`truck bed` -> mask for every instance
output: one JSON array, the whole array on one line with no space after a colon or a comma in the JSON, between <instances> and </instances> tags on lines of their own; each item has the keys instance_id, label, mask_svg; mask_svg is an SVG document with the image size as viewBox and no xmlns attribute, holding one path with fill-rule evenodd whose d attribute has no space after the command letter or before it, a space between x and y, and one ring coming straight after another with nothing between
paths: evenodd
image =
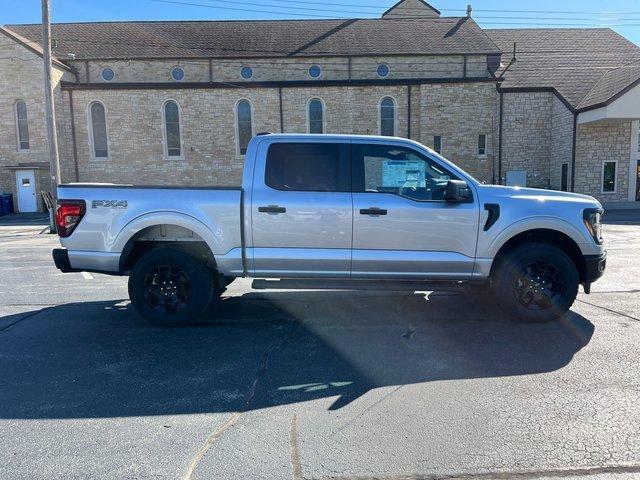
<instances>
[{"instance_id":1,"label":"truck bed","mask_svg":"<svg viewBox=\"0 0 640 480\"><path fill-rule=\"evenodd\" d=\"M162 225L167 227L152 233L167 241L182 239L207 242L214 255L224 256L234 249L242 250L241 208L243 193L241 187L200 187L75 183L59 185L58 200L83 200L86 205L85 215L71 235L61 239L61 244L69 250L71 267L112 271L118 268L117 260L129 240L134 236L144 235L146 230Z\"/></svg>"}]
</instances>

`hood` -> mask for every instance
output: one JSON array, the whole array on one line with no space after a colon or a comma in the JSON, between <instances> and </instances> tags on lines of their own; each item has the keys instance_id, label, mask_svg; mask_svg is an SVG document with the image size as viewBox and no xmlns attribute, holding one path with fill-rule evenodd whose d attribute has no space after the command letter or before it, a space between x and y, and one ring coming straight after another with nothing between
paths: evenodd
<instances>
[{"instance_id":1,"label":"hood","mask_svg":"<svg viewBox=\"0 0 640 480\"><path fill-rule=\"evenodd\" d=\"M495 185L478 185L480 197L484 199L490 197L496 200L502 198L512 200L518 200L539 202L541 204L548 203L566 203L581 204L587 207L602 208L600 202L593 197L587 195L562 191L520 187L514 187Z\"/></svg>"}]
</instances>

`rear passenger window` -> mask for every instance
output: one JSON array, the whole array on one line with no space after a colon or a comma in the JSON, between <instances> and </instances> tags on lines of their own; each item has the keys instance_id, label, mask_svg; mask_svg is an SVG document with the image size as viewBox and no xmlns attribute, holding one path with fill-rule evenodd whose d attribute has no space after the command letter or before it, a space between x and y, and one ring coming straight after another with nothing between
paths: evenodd
<instances>
[{"instance_id":1,"label":"rear passenger window","mask_svg":"<svg viewBox=\"0 0 640 480\"><path fill-rule=\"evenodd\" d=\"M326 191L345 192L350 191L350 171L349 144L313 143L274 143L268 149L266 161L265 181L266 185L277 190L292 191Z\"/></svg>"}]
</instances>

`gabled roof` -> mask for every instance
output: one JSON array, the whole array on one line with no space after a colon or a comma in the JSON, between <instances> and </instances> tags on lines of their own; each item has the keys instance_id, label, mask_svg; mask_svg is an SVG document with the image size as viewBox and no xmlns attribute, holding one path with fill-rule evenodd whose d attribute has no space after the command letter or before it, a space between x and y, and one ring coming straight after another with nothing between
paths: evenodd
<instances>
[{"instance_id":1,"label":"gabled roof","mask_svg":"<svg viewBox=\"0 0 640 480\"><path fill-rule=\"evenodd\" d=\"M418 16L440 16L441 12L423 0L400 0L388 9L382 14L382 18L389 18L393 17L397 14L417 17Z\"/></svg>"},{"instance_id":2,"label":"gabled roof","mask_svg":"<svg viewBox=\"0 0 640 480\"><path fill-rule=\"evenodd\" d=\"M61 23L52 25L52 38L56 43L53 53L63 60L72 52L77 60L96 59L177 58L249 58L303 56L405 55L482 54L499 53L499 49L473 20L466 17L446 17L441 18L393 19L222 21L105 22L97 23ZM37 46L41 38L41 26L36 24L7 26Z\"/></svg>"},{"instance_id":3,"label":"gabled roof","mask_svg":"<svg viewBox=\"0 0 640 480\"><path fill-rule=\"evenodd\" d=\"M594 108L604 105L613 100L631 88L640 83L640 60L630 64L611 70L604 74L583 99L578 106L579 109Z\"/></svg>"},{"instance_id":4,"label":"gabled roof","mask_svg":"<svg viewBox=\"0 0 640 480\"><path fill-rule=\"evenodd\" d=\"M0 27L0 33L13 40L24 47L37 55L42 58L44 54L42 47L39 43L33 42L17 33L6 27ZM70 67L57 59L52 52L51 62L54 66L70 71L72 71Z\"/></svg>"},{"instance_id":5,"label":"gabled roof","mask_svg":"<svg viewBox=\"0 0 640 480\"><path fill-rule=\"evenodd\" d=\"M498 71L505 79L501 86L506 89L547 88L556 90L574 109L583 109L592 108L595 104L609 102L621 91L640 78L640 74L635 66L624 67L640 60L640 48L609 28L577 28L545 29L485 29L486 34L503 50L502 62L505 67L509 64L514 42L516 43L516 60L505 73Z\"/></svg>"}]
</instances>

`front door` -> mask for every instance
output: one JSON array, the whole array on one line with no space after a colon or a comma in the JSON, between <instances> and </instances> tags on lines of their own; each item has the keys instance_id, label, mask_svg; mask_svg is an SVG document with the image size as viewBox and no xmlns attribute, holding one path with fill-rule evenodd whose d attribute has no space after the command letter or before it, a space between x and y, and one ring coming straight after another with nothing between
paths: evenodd
<instances>
[{"instance_id":1,"label":"front door","mask_svg":"<svg viewBox=\"0 0 640 480\"><path fill-rule=\"evenodd\" d=\"M34 170L18 170L15 172L16 178L17 199L18 207L18 211L22 213L29 212L37 212L37 201Z\"/></svg>"},{"instance_id":2,"label":"front door","mask_svg":"<svg viewBox=\"0 0 640 480\"><path fill-rule=\"evenodd\" d=\"M352 205L349 142L323 141L308 141L261 143L258 151L255 172L262 172L254 177L251 204L252 243L248 251L249 268L255 277L348 277L350 269L352 233Z\"/></svg>"},{"instance_id":3,"label":"front door","mask_svg":"<svg viewBox=\"0 0 640 480\"><path fill-rule=\"evenodd\" d=\"M439 162L423 153L405 146L392 146L381 144L352 144L353 166L353 199L354 207L353 232L352 278L401 278L444 279L471 276L473 271L479 219L479 207L476 199L471 203L450 203L443 200L448 179L460 179Z\"/></svg>"}]
</instances>

